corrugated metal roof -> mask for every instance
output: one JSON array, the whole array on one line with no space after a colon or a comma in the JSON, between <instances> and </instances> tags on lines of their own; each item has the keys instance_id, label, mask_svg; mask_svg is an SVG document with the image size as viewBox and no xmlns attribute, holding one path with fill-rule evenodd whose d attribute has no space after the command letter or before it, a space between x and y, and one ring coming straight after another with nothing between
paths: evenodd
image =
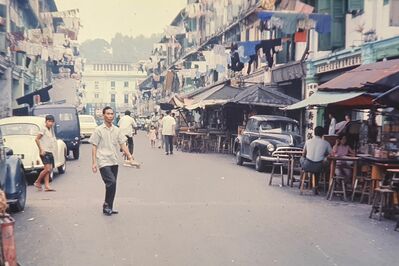
<instances>
[{"instance_id":1,"label":"corrugated metal roof","mask_svg":"<svg viewBox=\"0 0 399 266\"><path fill-rule=\"evenodd\" d=\"M251 105L263 106L276 107L284 107L295 103L299 101L299 100L277 91L278 87L266 86L255 85L245 89L232 100L229 102L233 103Z\"/></svg>"},{"instance_id":2,"label":"corrugated metal roof","mask_svg":"<svg viewBox=\"0 0 399 266\"><path fill-rule=\"evenodd\" d=\"M319 90L360 90L377 91L386 90L395 86L399 84L399 59L395 59L397 60L392 60L379 62L360 66L337 77L319 86Z\"/></svg>"}]
</instances>

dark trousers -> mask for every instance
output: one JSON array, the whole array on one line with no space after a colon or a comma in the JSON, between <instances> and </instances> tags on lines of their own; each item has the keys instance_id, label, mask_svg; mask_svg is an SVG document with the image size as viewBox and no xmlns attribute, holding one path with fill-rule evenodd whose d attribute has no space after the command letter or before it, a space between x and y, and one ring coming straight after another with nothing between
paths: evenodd
<instances>
[{"instance_id":1,"label":"dark trousers","mask_svg":"<svg viewBox=\"0 0 399 266\"><path fill-rule=\"evenodd\" d=\"M106 187L105 200L105 204L107 204L109 208L113 209L113 204L116 192L116 185L118 170L118 165L115 165L111 166L107 166L100 168L100 171L101 175Z\"/></svg>"},{"instance_id":2,"label":"dark trousers","mask_svg":"<svg viewBox=\"0 0 399 266\"><path fill-rule=\"evenodd\" d=\"M175 138L171 135L164 135L165 145L165 149L166 153L173 153L173 138Z\"/></svg>"},{"instance_id":3,"label":"dark trousers","mask_svg":"<svg viewBox=\"0 0 399 266\"><path fill-rule=\"evenodd\" d=\"M133 154L134 146L133 137L126 136L127 138L128 149L131 154Z\"/></svg>"}]
</instances>

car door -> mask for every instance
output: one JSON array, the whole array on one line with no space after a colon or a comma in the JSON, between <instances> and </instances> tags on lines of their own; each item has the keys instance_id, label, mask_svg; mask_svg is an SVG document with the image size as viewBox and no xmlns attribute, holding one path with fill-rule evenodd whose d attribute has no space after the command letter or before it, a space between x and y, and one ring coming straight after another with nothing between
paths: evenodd
<instances>
[{"instance_id":1,"label":"car door","mask_svg":"<svg viewBox=\"0 0 399 266\"><path fill-rule=\"evenodd\" d=\"M243 134L242 143L242 154L248 157L250 154L250 145L254 138L257 122L256 120L252 119L250 119L247 124L246 128Z\"/></svg>"}]
</instances>

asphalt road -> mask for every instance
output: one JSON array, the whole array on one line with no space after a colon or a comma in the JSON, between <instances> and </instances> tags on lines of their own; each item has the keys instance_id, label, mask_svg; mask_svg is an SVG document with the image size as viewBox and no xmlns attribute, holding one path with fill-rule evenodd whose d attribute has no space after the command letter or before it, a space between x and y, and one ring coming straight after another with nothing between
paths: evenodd
<instances>
[{"instance_id":1,"label":"asphalt road","mask_svg":"<svg viewBox=\"0 0 399 266\"><path fill-rule=\"evenodd\" d=\"M34 187L29 187L27 207L24 212L16 215L16 238L18 259L23 266L88 265L295 265L399 265L399 233L393 231L394 222L369 220L368 215L371 207L367 205L327 201L322 197L300 196L297 188L282 188L276 185L270 187L266 185L267 174L256 172L253 168L236 166L232 157L225 155L176 153L172 156L165 156L162 151L150 148L143 134L136 138L136 157L144 164L140 170L120 166L116 206L120 213L111 217L104 216L101 211L104 192L104 186L99 174L91 174L90 146L86 144L81 147L81 160L68 162L67 173L54 179L53 186L58 191L53 193L35 191Z\"/></svg>"}]
</instances>

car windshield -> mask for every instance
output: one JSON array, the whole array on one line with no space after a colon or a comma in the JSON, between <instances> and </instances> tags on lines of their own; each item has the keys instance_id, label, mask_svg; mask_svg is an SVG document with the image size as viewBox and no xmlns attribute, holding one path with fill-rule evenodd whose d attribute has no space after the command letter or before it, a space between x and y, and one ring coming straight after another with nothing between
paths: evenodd
<instances>
[{"instance_id":1,"label":"car windshield","mask_svg":"<svg viewBox=\"0 0 399 266\"><path fill-rule=\"evenodd\" d=\"M95 119L91 117L79 117L80 122L85 123L95 123Z\"/></svg>"},{"instance_id":2,"label":"car windshield","mask_svg":"<svg viewBox=\"0 0 399 266\"><path fill-rule=\"evenodd\" d=\"M38 128L40 127L35 124L30 124L27 123L23 124L8 124L2 125L0 126L3 136L18 135L29 135L36 136L38 133L40 129Z\"/></svg>"},{"instance_id":3,"label":"car windshield","mask_svg":"<svg viewBox=\"0 0 399 266\"><path fill-rule=\"evenodd\" d=\"M260 123L260 129L261 131L274 132L278 133L279 132L287 132L299 134L299 129L297 124L285 121L265 121Z\"/></svg>"}]
</instances>

